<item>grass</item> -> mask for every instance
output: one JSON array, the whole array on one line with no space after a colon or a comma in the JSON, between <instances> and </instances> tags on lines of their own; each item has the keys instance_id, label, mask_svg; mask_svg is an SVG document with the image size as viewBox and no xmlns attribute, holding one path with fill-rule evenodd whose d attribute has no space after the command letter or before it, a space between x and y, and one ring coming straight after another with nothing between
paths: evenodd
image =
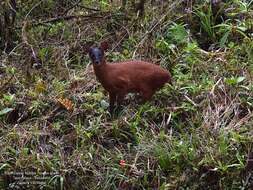
<instances>
[{"instance_id":1,"label":"grass","mask_svg":"<svg viewBox=\"0 0 253 190\"><path fill-rule=\"evenodd\" d=\"M18 188L14 182L25 176L38 183L27 188L58 189L194 189L251 189L253 184L252 171L252 111L253 105L252 54L253 50L252 27L245 12L240 5L245 1L239 1L234 5L229 2L225 5L237 14L228 14L226 22L230 25L213 23L210 3L196 1L192 10L198 10L198 14L191 13L192 18L202 19L201 25L189 25L186 19L189 15L183 11L186 5L180 4L158 24L163 12L170 7L170 3L151 5L146 3L145 17L139 19L132 8L128 15L115 4L111 4L107 1L93 1L82 5L101 9L104 13L113 16L106 20L79 19L59 22L41 26L29 26L27 32L30 45L34 48L42 64L41 68L33 67L34 63L29 45L22 43L22 31L15 31L19 39L16 43L17 47L9 54L2 51L0 57L0 149L0 189ZM129 95L126 99L124 107L117 118L111 120L108 110L108 96L95 77L87 55L84 54L84 46L91 41L100 42L107 39L111 45L107 57L108 61L130 60L133 56L154 62L169 70L173 77L173 85L167 85L155 94L151 102L139 106L133 95ZM28 19L35 15L43 20L48 18L43 14L54 16L55 12L53 8L58 8L57 2L43 3L36 14L32 12ZM211 36L214 44L204 44L213 48L204 51L198 42L205 42L205 36ZM245 26L243 30L233 32L232 19L236 19L236 26ZM19 14L23 14L33 6L27 2ZM203 38L196 39L195 30L204 33ZM230 32L224 38L221 27ZM72 9L79 13L83 10L78 6ZM143 41L143 36L149 30L149 37ZM24 18L19 15L17 25ZM250 2L246 9L252 12ZM209 7L206 13L204 7ZM40 12L45 8L47 12Z\"/></svg>"}]
</instances>

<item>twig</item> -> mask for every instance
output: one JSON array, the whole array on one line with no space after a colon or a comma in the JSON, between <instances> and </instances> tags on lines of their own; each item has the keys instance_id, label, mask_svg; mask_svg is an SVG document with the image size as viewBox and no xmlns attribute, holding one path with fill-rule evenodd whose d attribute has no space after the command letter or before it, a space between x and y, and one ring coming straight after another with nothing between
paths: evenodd
<instances>
[{"instance_id":1,"label":"twig","mask_svg":"<svg viewBox=\"0 0 253 190\"><path fill-rule=\"evenodd\" d=\"M215 84L212 88L212 89L210 93L214 96L214 92L216 87L220 82L222 79L221 77Z\"/></svg>"},{"instance_id":2,"label":"twig","mask_svg":"<svg viewBox=\"0 0 253 190\"><path fill-rule=\"evenodd\" d=\"M197 107L199 105L197 104L186 95L183 96L191 103L195 106Z\"/></svg>"},{"instance_id":3,"label":"twig","mask_svg":"<svg viewBox=\"0 0 253 190\"><path fill-rule=\"evenodd\" d=\"M3 128L4 128L4 124L1 120L0 122L0 127Z\"/></svg>"},{"instance_id":4,"label":"twig","mask_svg":"<svg viewBox=\"0 0 253 190\"><path fill-rule=\"evenodd\" d=\"M106 18L102 16L96 16L96 14L91 14L89 15L74 15L62 16L48 19L48 20L43 21L33 24L33 26L40 25L48 23L52 23L64 20L68 20L80 18Z\"/></svg>"}]
</instances>

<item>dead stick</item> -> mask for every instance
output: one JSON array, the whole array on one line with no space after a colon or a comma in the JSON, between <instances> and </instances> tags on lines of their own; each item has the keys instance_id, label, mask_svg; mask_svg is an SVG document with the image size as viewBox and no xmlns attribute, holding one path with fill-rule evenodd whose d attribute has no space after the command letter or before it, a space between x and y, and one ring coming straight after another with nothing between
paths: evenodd
<instances>
[{"instance_id":1,"label":"dead stick","mask_svg":"<svg viewBox=\"0 0 253 190\"><path fill-rule=\"evenodd\" d=\"M49 23L53 23L65 20L65 21L74 19L83 18L88 19L86 20L91 19L104 19L111 18L111 15L105 16L97 16L96 14L93 14L89 15L75 15L61 16L53 18L48 19L40 22L35 23L31 22L31 26L38 26L43 25ZM15 29L20 29L24 27L20 26Z\"/></svg>"}]
</instances>

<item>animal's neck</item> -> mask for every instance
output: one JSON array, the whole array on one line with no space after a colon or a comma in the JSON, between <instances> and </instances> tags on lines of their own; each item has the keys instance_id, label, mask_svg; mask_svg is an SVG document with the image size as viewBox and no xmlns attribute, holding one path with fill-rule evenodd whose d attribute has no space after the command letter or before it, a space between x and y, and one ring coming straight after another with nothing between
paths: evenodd
<instances>
[{"instance_id":1,"label":"animal's neck","mask_svg":"<svg viewBox=\"0 0 253 190\"><path fill-rule=\"evenodd\" d=\"M100 82L104 82L106 80L104 80L107 74L107 64L105 63L100 64L102 65L97 66L93 66L94 68L95 74L98 79Z\"/></svg>"}]
</instances>

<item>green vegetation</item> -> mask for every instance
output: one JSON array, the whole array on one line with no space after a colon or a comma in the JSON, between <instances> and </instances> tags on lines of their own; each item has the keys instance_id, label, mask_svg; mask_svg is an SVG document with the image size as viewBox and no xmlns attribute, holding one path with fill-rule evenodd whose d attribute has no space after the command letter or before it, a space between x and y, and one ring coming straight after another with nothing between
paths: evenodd
<instances>
[{"instance_id":1,"label":"green vegetation","mask_svg":"<svg viewBox=\"0 0 253 190\"><path fill-rule=\"evenodd\" d=\"M37 0L31 1L7 0L0 3L0 172L0 189L18 189L17 179L18 173L33 172L32 177L42 177L43 172L52 172L41 181L30 179L35 185L24 184L19 186L29 186L28 189L119 189L152 189L171 190L216 189L229 190L253 188L253 61L253 1L243 0L209 1L164 1L160 0L150 1L68 0ZM125 101L123 109L115 119L111 119L108 110L108 96L94 75L89 59L84 50L88 45L108 41L111 47L106 56L108 61L120 61L134 58L148 60L160 65L170 71L173 77L173 86L167 85L155 94L151 102L139 106L134 96L130 94Z\"/></svg>"}]
</instances>

